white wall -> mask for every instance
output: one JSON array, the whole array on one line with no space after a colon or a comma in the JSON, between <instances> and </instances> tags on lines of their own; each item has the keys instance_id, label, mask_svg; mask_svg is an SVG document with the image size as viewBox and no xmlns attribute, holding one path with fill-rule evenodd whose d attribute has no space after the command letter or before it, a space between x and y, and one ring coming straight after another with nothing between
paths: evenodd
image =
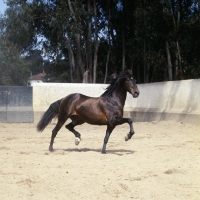
<instances>
[{"instance_id":1,"label":"white wall","mask_svg":"<svg viewBox=\"0 0 200 200\"><path fill-rule=\"evenodd\" d=\"M163 82L147 84L143 84L139 85L140 93L141 91L140 96L136 101L132 101L131 107L134 108L141 109L146 109L146 110L150 109L157 110L161 112L171 112L194 113L199 113L200 115L200 78L195 80L172 81L167 82Z\"/></svg>"},{"instance_id":2,"label":"white wall","mask_svg":"<svg viewBox=\"0 0 200 200\"><path fill-rule=\"evenodd\" d=\"M33 106L34 110L46 110L50 104L72 93L81 93L85 95L93 97L97 97L101 95L105 90L107 86L108 85L102 84L81 84L59 83L43 83L41 84L34 84L33 87Z\"/></svg>"},{"instance_id":3,"label":"white wall","mask_svg":"<svg viewBox=\"0 0 200 200\"><path fill-rule=\"evenodd\" d=\"M196 114L200 115L200 78L195 80L173 81L168 82L164 82L145 84L137 84L140 91L140 94L138 98L134 98L128 94L127 99L125 105L125 111L153 112L166 113L177 113ZM101 95L105 90L108 85L102 84L76 84L54 83L40 83L33 85L33 108L35 112L44 111L48 108L49 105L57 100L62 98L72 93L80 93L84 94L88 96L97 97Z\"/></svg>"}]
</instances>

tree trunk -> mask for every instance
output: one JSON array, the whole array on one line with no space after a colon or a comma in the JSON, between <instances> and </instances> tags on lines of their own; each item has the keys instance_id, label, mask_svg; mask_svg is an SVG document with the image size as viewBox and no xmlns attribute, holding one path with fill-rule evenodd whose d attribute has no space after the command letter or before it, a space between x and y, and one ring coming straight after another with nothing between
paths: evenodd
<instances>
[{"instance_id":1,"label":"tree trunk","mask_svg":"<svg viewBox=\"0 0 200 200\"><path fill-rule=\"evenodd\" d=\"M137 61L136 64L136 68L137 78L137 82L140 83L141 83L140 69L140 65ZM136 52L139 52L139 48L137 43L136 46Z\"/></svg>"},{"instance_id":2,"label":"tree trunk","mask_svg":"<svg viewBox=\"0 0 200 200\"><path fill-rule=\"evenodd\" d=\"M146 40L144 40L144 44L143 55L143 63L144 61L143 66L143 78L144 82L143 80L144 84L146 81Z\"/></svg>"},{"instance_id":3,"label":"tree trunk","mask_svg":"<svg viewBox=\"0 0 200 200\"><path fill-rule=\"evenodd\" d=\"M168 68L168 73L169 81L173 80L172 79L172 68L171 59L169 47L168 41L166 41L166 50L167 56L168 66L167 64Z\"/></svg>"},{"instance_id":4,"label":"tree trunk","mask_svg":"<svg viewBox=\"0 0 200 200\"><path fill-rule=\"evenodd\" d=\"M181 80L183 78L182 75L182 58L181 57L179 43L177 38L176 44L177 48L178 59L179 69L179 73Z\"/></svg>"},{"instance_id":5,"label":"tree trunk","mask_svg":"<svg viewBox=\"0 0 200 200\"><path fill-rule=\"evenodd\" d=\"M147 61L148 61L147 65L146 78L146 83L150 82L149 81L150 65L150 44L148 44L148 56Z\"/></svg>"},{"instance_id":6,"label":"tree trunk","mask_svg":"<svg viewBox=\"0 0 200 200\"><path fill-rule=\"evenodd\" d=\"M77 78L77 82L81 82L81 79L83 76L84 71L82 65L81 49L81 46L80 33L77 33L76 36L76 53L77 59L76 57L77 63L76 70ZM70 12L75 23L78 24L78 21L77 20L71 4L71 2L72 1L68 0L68 4Z\"/></svg>"},{"instance_id":7,"label":"tree trunk","mask_svg":"<svg viewBox=\"0 0 200 200\"><path fill-rule=\"evenodd\" d=\"M70 80L72 84L74 81L74 76L75 66L74 57L73 50L72 52L70 41L68 37L66 40L66 41L68 49L68 53L70 66Z\"/></svg>"},{"instance_id":8,"label":"tree trunk","mask_svg":"<svg viewBox=\"0 0 200 200\"><path fill-rule=\"evenodd\" d=\"M91 21L92 20L88 21L88 25L87 40L87 57L86 55L87 59L87 68L90 70L89 77L90 82L94 82L92 80L92 62L91 47ZM89 14L91 11L91 0L87 0L87 8Z\"/></svg>"},{"instance_id":9,"label":"tree trunk","mask_svg":"<svg viewBox=\"0 0 200 200\"><path fill-rule=\"evenodd\" d=\"M146 34L144 34L144 47L143 52L144 50L143 55L143 63L144 61L143 66L143 78L144 82L143 80L144 84L146 81ZM144 6L143 4L144 8L143 6L144 12L144 16L143 20L144 26L144 31L146 28L146 16L145 9L146 11L145 6L145 0L143 2Z\"/></svg>"},{"instance_id":10,"label":"tree trunk","mask_svg":"<svg viewBox=\"0 0 200 200\"><path fill-rule=\"evenodd\" d=\"M182 75L182 60L180 50L178 39L178 34L180 23L180 3L178 0L178 6L177 21L177 41L176 42L178 55L179 65L180 74L181 80L183 78Z\"/></svg>"},{"instance_id":11,"label":"tree trunk","mask_svg":"<svg viewBox=\"0 0 200 200\"><path fill-rule=\"evenodd\" d=\"M95 23L95 46L94 55L94 59L93 74L93 83L96 83L96 76L97 66L98 50L98 37L97 22L97 17L96 4L96 0L93 0L94 7Z\"/></svg>"},{"instance_id":12,"label":"tree trunk","mask_svg":"<svg viewBox=\"0 0 200 200\"><path fill-rule=\"evenodd\" d=\"M176 69L176 75L178 75L179 74L182 80L182 59L181 57L179 44L178 39L178 34L180 23L180 4L181 4L179 0L175 3L177 3L177 22L176 22L172 6L172 3L169 3L172 17L175 31L176 37L177 54L177 57L176 55L178 62L176 61L177 66L178 66L179 66L179 70L178 67Z\"/></svg>"},{"instance_id":13,"label":"tree trunk","mask_svg":"<svg viewBox=\"0 0 200 200\"><path fill-rule=\"evenodd\" d=\"M96 73L97 69L97 65L98 51L98 45L99 44L95 45L94 57L94 61L93 74L93 83L96 83L96 75L97 77Z\"/></svg>"},{"instance_id":14,"label":"tree trunk","mask_svg":"<svg viewBox=\"0 0 200 200\"><path fill-rule=\"evenodd\" d=\"M199 23L200 25L200 0L198 0L198 11Z\"/></svg>"},{"instance_id":15,"label":"tree trunk","mask_svg":"<svg viewBox=\"0 0 200 200\"><path fill-rule=\"evenodd\" d=\"M110 57L111 47L111 38L110 40L111 34L111 27L109 26L111 26L110 22L111 14L111 9L109 5L108 18L108 36L107 34L108 39L108 43L109 47L107 56L106 65L105 75L104 79L104 83L105 85L108 73L108 66ZM110 1L109 2L110 4Z\"/></svg>"},{"instance_id":16,"label":"tree trunk","mask_svg":"<svg viewBox=\"0 0 200 200\"><path fill-rule=\"evenodd\" d=\"M136 66L137 72L137 82L140 83L141 83L140 72L140 66L137 62Z\"/></svg>"},{"instance_id":17,"label":"tree trunk","mask_svg":"<svg viewBox=\"0 0 200 200\"><path fill-rule=\"evenodd\" d=\"M124 18L125 12L125 7L124 9L125 5L125 1L124 0L122 1L123 3L123 11L122 15L123 19L122 32L122 71L124 71L125 67L125 25L124 27L125 22Z\"/></svg>"},{"instance_id":18,"label":"tree trunk","mask_svg":"<svg viewBox=\"0 0 200 200\"><path fill-rule=\"evenodd\" d=\"M109 46L107 58L106 63L106 70L105 72L104 85L106 82L108 71L108 65L110 56L111 46L110 42L109 41Z\"/></svg>"},{"instance_id":19,"label":"tree trunk","mask_svg":"<svg viewBox=\"0 0 200 200\"><path fill-rule=\"evenodd\" d=\"M124 30L122 30L122 71L124 71L125 67L125 41Z\"/></svg>"},{"instance_id":20,"label":"tree trunk","mask_svg":"<svg viewBox=\"0 0 200 200\"><path fill-rule=\"evenodd\" d=\"M79 32L76 36L76 45L77 49L76 47L77 52L76 50L77 58L77 81L80 82L81 82L81 80L83 77L84 70L82 66L82 62L81 51L80 33Z\"/></svg>"}]
</instances>

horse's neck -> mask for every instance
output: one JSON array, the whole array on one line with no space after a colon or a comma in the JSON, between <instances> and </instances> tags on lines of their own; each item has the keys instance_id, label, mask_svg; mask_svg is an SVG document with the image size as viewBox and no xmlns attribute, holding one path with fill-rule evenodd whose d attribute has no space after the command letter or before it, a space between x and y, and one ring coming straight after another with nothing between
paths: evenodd
<instances>
[{"instance_id":1,"label":"horse's neck","mask_svg":"<svg viewBox=\"0 0 200 200\"><path fill-rule=\"evenodd\" d=\"M113 97L115 97L116 101L118 101L123 107L125 105L125 101L126 99L127 93L124 88L119 86L119 87L116 88L113 92Z\"/></svg>"}]
</instances>

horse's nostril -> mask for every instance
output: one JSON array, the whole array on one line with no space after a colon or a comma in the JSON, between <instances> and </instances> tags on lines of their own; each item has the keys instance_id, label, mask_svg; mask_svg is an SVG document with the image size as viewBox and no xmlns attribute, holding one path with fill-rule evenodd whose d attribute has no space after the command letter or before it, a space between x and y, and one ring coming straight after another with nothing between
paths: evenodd
<instances>
[{"instance_id":1,"label":"horse's nostril","mask_svg":"<svg viewBox=\"0 0 200 200\"><path fill-rule=\"evenodd\" d=\"M134 94L134 96L139 96L139 92L135 91Z\"/></svg>"}]
</instances>

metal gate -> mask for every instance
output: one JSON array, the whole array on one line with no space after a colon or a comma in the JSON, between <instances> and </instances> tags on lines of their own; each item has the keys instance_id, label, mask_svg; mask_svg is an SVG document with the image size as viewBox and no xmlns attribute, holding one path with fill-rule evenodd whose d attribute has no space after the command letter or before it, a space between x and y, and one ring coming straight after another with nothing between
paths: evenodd
<instances>
[{"instance_id":1,"label":"metal gate","mask_svg":"<svg viewBox=\"0 0 200 200\"><path fill-rule=\"evenodd\" d=\"M32 123L34 120L33 114L32 97L32 87L20 86L0 86L0 122L7 123Z\"/></svg>"}]
</instances>

